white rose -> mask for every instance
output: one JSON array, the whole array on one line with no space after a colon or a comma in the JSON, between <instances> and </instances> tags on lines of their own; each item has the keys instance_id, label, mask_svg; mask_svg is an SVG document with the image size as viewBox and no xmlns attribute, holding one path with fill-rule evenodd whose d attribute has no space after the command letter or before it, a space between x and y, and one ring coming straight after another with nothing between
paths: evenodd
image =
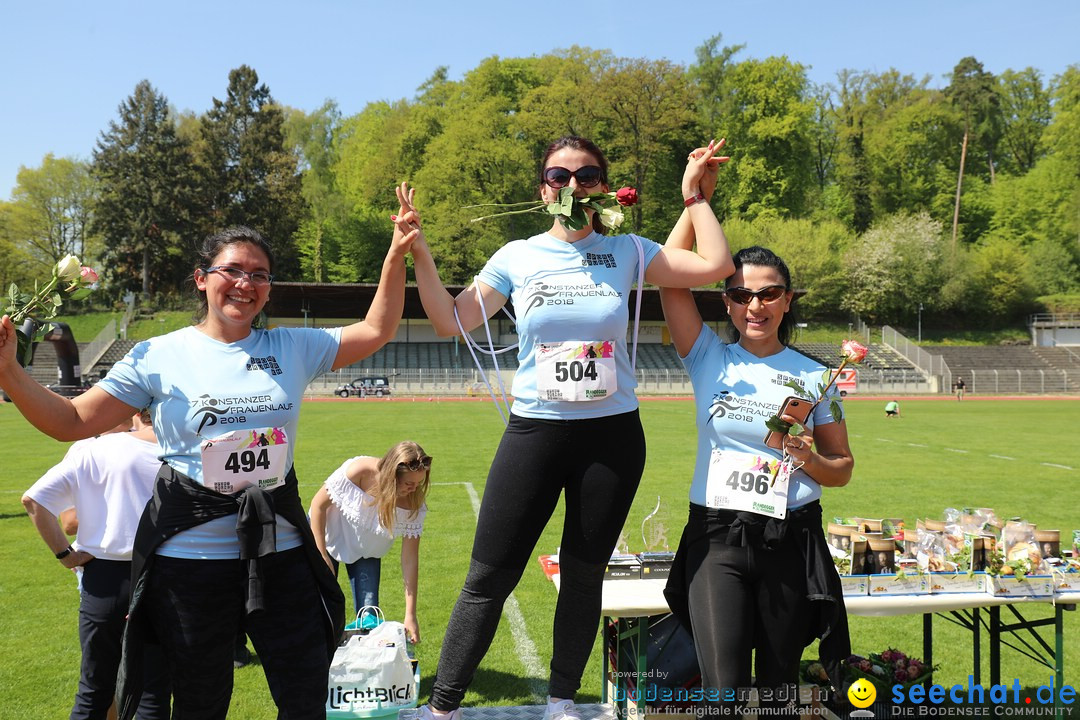
<instances>
[{"instance_id":1,"label":"white rose","mask_svg":"<svg viewBox=\"0 0 1080 720\"><path fill-rule=\"evenodd\" d=\"M612 229L618 228L622 223L624 219L624 214L620 209L614 208L605 208L601 210L601 223L606 227Z\"/></svg>"},{"instance_id":2,"label":"white rose","mask_svg":"<svg viewBox=\"0 0 1080 720\"><path fill-rule=\"evenodd\" d=\"M68 254L55 265L54 272L57 277L64 280L76 280L80 278L81 270L81 263L78 257L72 254Z\"/></svg>"}]
</instances>

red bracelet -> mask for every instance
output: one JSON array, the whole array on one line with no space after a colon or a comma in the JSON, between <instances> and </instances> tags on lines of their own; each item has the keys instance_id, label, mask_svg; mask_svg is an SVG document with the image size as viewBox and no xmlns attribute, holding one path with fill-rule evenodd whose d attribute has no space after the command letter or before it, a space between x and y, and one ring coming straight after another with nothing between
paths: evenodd
<instances>
[{"instance_id":1,"label":"red bracelet","mask_svg":"<svg viewBox=\"0 0 1080 720\"><path fill-rule=\"evenodd\" d=\"M699 191L697 194L691 197L684 200L684 206L688 208L693 205L700 202L705 202L706 200L705 196Z\"/></svg>"}]
</instances>

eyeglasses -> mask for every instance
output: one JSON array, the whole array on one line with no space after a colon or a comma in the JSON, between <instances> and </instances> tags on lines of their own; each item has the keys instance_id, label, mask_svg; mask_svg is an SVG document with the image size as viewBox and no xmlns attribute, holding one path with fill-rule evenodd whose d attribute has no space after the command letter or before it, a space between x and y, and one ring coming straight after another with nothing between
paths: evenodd
<instances>
[{"instance_id":1,"label":"eyeglasses","mask_svg":"<svg viewBox=\"0 0 1080 720\"><path fill-rule=\"evenodd\" d=\"M204 270L204 273L217 272L235 283L246 278L254 285L268 285L272 284L274 276L268 272L262 271L247 272L238 268L227 266L212 266Z\"/></svg>"},{"instance_id":2,"label":"eyeglasses","mask_svg":"<svg viewBox=\"0 0 1080 720\"><path fill-rule=\"evenodd\" d=\"M740 305L749 305L755 297L763 303L770 303L778 300L787 293L787 287L783 285L769 285L757 291L752 291L746 288L740 287L729 288L724 291L725 295L732 301Z\"/></svg>"},{"instance_id":3,"label":"eyeglasses","mask_svg":"<svg viewBox=\"0 0 1080 720\"><path fill-rule=\"evenodd\" d=\"M404 470L412 472L418 471L422 469L430 469L432 462L432 456L425 456L425 457L406 462L402 462L398 463L397 468L400 470Z\"/></svg>"},{"instance_id":4,"label":"eyeglasses","mask_svg":"<svg viewBox=\"0 0 1080 720\"><path fill-rule=\"evenodd\" d=\"M549 186L555 189L559 189L568 186L572 178L576 178L579 186L586 188L594 187L601 182L603 171L599 166L587 165L574 171L558 166L552 166L545 169L543 173L543 180Z\"/></svg>"}]
</instances>

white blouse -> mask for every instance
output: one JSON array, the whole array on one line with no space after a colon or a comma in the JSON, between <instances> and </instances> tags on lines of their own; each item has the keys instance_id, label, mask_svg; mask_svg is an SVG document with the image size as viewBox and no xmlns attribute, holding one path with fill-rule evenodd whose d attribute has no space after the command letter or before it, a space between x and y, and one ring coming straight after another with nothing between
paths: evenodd
<instances>
[{"instance_id":1,"label":"white blouse","mask_svg":"<svg viewBox=\"0 0 1080 720\"><path fill-rule=\"evenodd\" d=\"M381 558L388 552L396 536L420 538L427 509L426 503L422 506L414 517L410 517L410 510L403 508L395 508L395 520L393 530L388 530L380 524L374 498L349 479L346 474L346 467L357 458L351 458L343 463L324 483L331 501L326 518L326 548L329 555L341 563L351 563L361 558Z\"/></svg>"}]
</instances>

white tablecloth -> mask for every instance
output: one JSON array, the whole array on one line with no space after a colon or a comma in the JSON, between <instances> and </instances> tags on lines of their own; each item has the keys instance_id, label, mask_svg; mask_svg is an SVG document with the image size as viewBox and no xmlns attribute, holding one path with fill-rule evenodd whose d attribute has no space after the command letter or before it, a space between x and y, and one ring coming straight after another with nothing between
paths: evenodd
<instances>
[{"instance_id":1,"label":"white tablecloth","mask_svg":"<svg viewBox=\"0 0 1080 720\"><path fill-rule=\"evenodd\" d=\"M963 593L885 596L849 596L844 598L847 611L850 615L871 616L892 616L943 612L968 608L1038 603L1074 605L1080 603L1080 591L1041 598L1005 598L983 593ZM670 611L663 595L666 579L632 580L610 580L603 583L602 615L609 617L640 617L664 614ZM552 579L558 589L559 574L554 574Z\"/></svg>"}]
</instances>

